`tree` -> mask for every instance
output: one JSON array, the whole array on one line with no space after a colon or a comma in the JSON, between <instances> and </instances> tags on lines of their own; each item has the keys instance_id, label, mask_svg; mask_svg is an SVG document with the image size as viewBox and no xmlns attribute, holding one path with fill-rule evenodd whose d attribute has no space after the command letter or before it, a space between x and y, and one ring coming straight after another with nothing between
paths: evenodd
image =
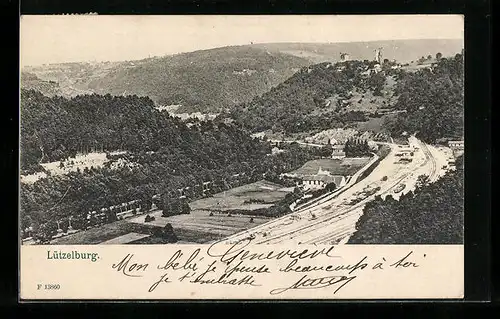
<instances>
[{"instance_id":1,"label":"tree","mask_svg":"<svg viewBox=\"0 0 500 319\"><path fill-rule=\"evenodd\" d=\"M333 183L328 183L325 187L326 190L330 192L334 191L336 188L336 184L332 182Z\"/></svg>"},{"instance_id":2,"label":"tree","mask_svg":"<svg viewBox=\"0 0 500 319\"><path fill-rule=\"evenodd\" d=\"M362 215L356 224L356 231L349 240L348 244L463 244L464 208L464 180L463 171L458 170L454 172L449 172L435 183L422 185L413 192L402 195L398 202L388 195L384 201L378 196L372 201L366 204Z\"/></svg>"},{"instance_id":3,"label":"tree","mask_svg":"<svg viewBox=\"0 0 500 319\"><path fill-rule=\"evenodd\" d=\"M34 238L37 240L39 240L43 243L49 242L52 238L53 236L57 234L57 228L58 228L56 223L52 221L50 221L39 225L38 229L36 230Z\"/></svg>"},{"instance_id":4,"label":"tree","mask_svg":"<svg viewBox=\"0 0 500 319\"><path fill-rule=\"evenodd\" d=\"M171 224L167 223L163 228L154 228L153 232L153 236L154 235L163 239L167 241L167 243L174 243L178 241L178 239Z\"/></svg>"}]
</instances>

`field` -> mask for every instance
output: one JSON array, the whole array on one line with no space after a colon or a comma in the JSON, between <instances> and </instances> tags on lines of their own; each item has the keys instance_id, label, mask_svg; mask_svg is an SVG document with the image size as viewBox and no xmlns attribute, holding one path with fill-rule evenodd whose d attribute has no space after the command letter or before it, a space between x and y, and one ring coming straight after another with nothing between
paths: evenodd
<instances>
[{"instance_id":1,"label":"field","mask_svg":"<svg viewBox=\"0 0 500 319\"><path fill-rule=\"evenodd\" d=\"M367 156L363 158L347 158L339 160L335 159L325 159L313 160L306 163L300 168L290 173L292 174L303 175L312 175L317 173L320 168L328 171L333 175L351 176L362 167L370 160Z\"/></svg>"},{"instance_id":2,"label":"field","mask_svg":"<svg viewBox=\"0 0 500 319\"><path fill-rule=\"evenodd\" d=\"M83 171L85 168L89 169L92 167L98 168L103 166L108 160L106 153L100 152L92 152L94 153L83 154L79 154L74 157L68 159L64 161L62 168L60 165L62 161L57 161L46 163L41 164L42 167L52 175L65 175L71 172L75 172L79 170ZM26 183L34 183L39 179L47 177L47 175L44 171L28 175L20 175L21 182ZM125 152L113 152L110 154L121 154Z\"/></svg>"},{"instance_id":3,"label":"field","mask_svg":"<svg viewBox=\"0 0 500 319\"><path fill-rule=\"evenodd\" d=\"M73 234L55 239L50 242L53 244L64 245L87 244L96 244L133 232L147 234L149 229L146 227L135 227L123 220L103 225L99 227L89 229L85 231L81 231Z\"/></svg>"},{"instance_id":4,"label":"field","mask_svg":"<svg viewBox=\"0 0 500 319\"><path fill-rule=\"evenodd\" d=\"M127 234L126 234L112 239L101 243L102 244L124 244L143 239L149 237L149 235L147 234L141 234L132 232Z\"/></svg>"},{"instance_id":5,"label":"field","mask_svg":"<svg viewBox=\"0 0 500 319\"><path fill-rule=\"evenodd\" d=\"M245 185L228 190L228 191L216 194L212 197L197 200L189 204L192 210L226 211L227 210L254 210L262 208L270 207L273 203L278 201L285 197L285 195L294 190L266 181L261 181ZM263 203L245 203L245 201L255 200L257 199L263 201Z\"/></svg>"},{"instance_id":6,"label":"field","mask_svg":"<svg viewBox=\"0 0 500 319\"><path fill-rule=\"evenodd\" d=\"M249 210L270 206L284 197L291 189L265 181L261 181L231 189L223 193L216 194L212 197L198 200L191 202L190 206L192 210L190 214L165 217L161 216L162 212L158 210L148 214L155 217L154 221L145 223L145 214L131 218L115 222L52 240L53 244L65 245L86 244L99 244L105 242L109 244L117 244L121 242L119 237L125 238L131 233L137 233L135 244L166 244L164 239L153 236L139 238L139 234L152 235L153 228L164 227L167 223L171 224L180 243L205 243L217 240L259 225L271 220L265 217L236 215L230 215L222 212L226 210L238 209ZM244 200L261 199L266 204L246 204Z\"/></svg>"},{"instance_id":7,"label":"field","mask_svg":"<svg viewBox=\"0 0 500 319\"><path fill-rule=\"evenodd\" d=\"M181 215L165 217L161 217L161 212L157 211L149 215L155 217L155 220L146 224L149 225L159 227L163 227L169 222L172 226L177 236L180 235L176 233L179 229L197 232L201 234L205 233L209 233L222 238L269 221L270 218L244 216L240 215L214 214L211 217L209 211L202 211L198 210L185 215ZM127 220L129 222L144 225L144 215Z\"/></svg>"}]
</instances>

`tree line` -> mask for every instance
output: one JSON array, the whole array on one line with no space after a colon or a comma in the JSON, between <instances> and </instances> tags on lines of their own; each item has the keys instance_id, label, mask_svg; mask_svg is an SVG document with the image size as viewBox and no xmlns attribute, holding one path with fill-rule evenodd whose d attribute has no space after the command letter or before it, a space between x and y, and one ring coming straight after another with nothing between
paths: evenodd
<instances>
[{"instance_id":1,"label":"tree line","mask_svg":"<svg viewBox=\"0 0 500 319\"><path fill-rule=\"evenodd\" d=\"M464 181L463 158L458 158L456 164L457 170L450 172L434 183L429 184L426 177L421 177L415 191L403 195L396 201L390 194L383 200L379 195L372 201L366 204L362 215L356 224L356 231L349 240L348 244L462 244L464 227Z\"/></svg>"}]
</instances>

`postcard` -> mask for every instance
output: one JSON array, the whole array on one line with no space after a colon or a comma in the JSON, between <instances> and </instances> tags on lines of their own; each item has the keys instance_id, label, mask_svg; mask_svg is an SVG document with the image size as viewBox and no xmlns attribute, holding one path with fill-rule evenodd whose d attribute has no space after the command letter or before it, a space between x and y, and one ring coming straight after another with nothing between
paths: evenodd
<instances>
[{"instance_id":1,"label":"postcard","mask_svg":"<svg viewBox=\"0 0 500 319\"><path fill-rule=\"evenodd\" d=\"M464 294L464 18L460 15L170 15L161 16L27 15L21 16L20 49L20 101L19 208L20 300L279 300L462 299Z\"/></svg>"}]
</instances>

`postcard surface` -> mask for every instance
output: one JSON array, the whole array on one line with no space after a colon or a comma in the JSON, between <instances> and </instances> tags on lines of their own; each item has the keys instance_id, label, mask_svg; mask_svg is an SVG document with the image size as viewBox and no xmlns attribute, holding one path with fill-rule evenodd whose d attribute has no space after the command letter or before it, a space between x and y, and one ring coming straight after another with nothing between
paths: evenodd
<instances>
[{"instance_id":1,"label":"postcard surface","mask_svg":"<svg viewBox=\"0 0 500 319\"><path fill-rule=\"evenodd\" d=\"M21 16L19 203L20 300L29 300L316 299L459 299L464 297L464 67L463 16L447 15L123 16Z\"/></svg>"}]
</instances>

